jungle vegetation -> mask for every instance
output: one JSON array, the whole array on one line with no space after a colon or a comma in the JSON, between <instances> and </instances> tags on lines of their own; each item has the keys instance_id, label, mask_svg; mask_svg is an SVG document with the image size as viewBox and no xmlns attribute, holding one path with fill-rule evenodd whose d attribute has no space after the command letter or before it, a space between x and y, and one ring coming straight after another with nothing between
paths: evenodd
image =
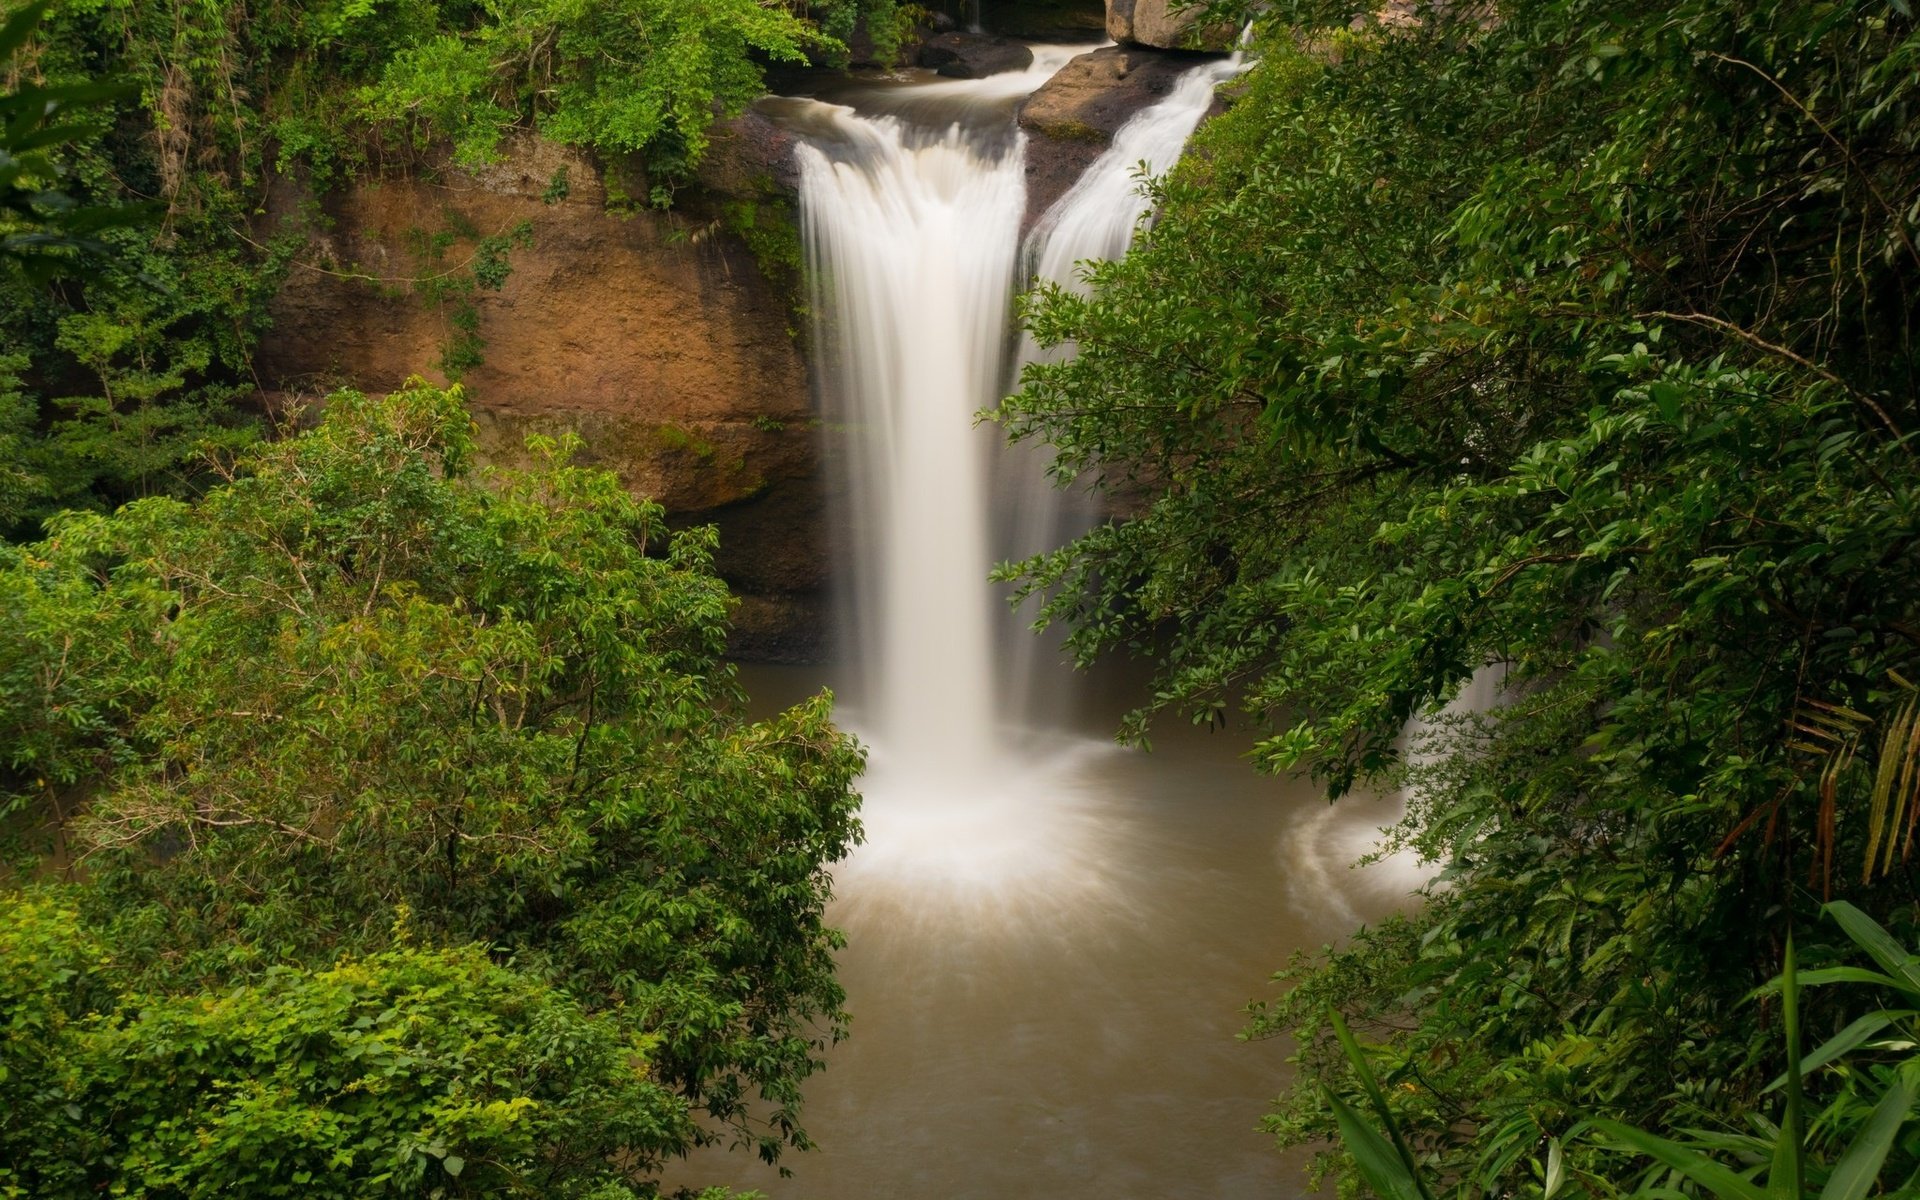
<instances>
[{"instance_id":1,"label":"jungle vegetation","mask_svg":"<svg viewBox=\"0 0 1920 1200\"><path fill-rule=\"evenodd\" d=\"M1086 659L1126 648L1158 656L1164 671L1127 734L1164 715L1254 723L1258 769L1317 773L1333 798L1405 786L1413 800L1395 836L1441 868L1423 908L1289 966L1249 1033L1299 1039L1299 1080L1269 1119L1281 1143L1317 1145L1342 1189L1396 1196L1911 1195L1920 1189L1916 831L1920 823L1920 483L1914 289L1920 278L1920 31L1905 0L1446 3L1382 24L1363 3L1221 1L1223 17L1252 21L1258 61L1173 177L1152 184L1161 217L1127 261L1094 269L1092 296L1046 290L1027 309L1037 335L1081 347L1077 360L1034 368L998 414L1014 436L1053 443L1062 479L1110 487L1132 514L1010 570ZM523 128L629 163L663 204L700 158L711 118L751 98L766 63L838 55L859 16L883 42L903 12L889 0L461 0L272 4L72 0L6 7L0 138L0 801L13 819L0 962L0 1194L647 1196L664 1161L698 1143L804 1147L798 1089L841 1024L823 868L858 839L851 788L861 760L819 702L749 721L722 657L727 605L705 533L666 534L661 514L547 442L527 472L478 471L458 389L332 396L319 420L268 436L242 403L290 245L250 234L275 176L323 188L366 172L485 159ZM1475 676L1502 682L1488 711L1445 708ZM1419 716L1430 744L1410 756L1401 732Z\"/></svg>"},{"instance_id":2,"label":"jungle vegetation","mask_svg":"<svg viewBox=\"0 0 1920 1200\"><path fill-rule=\"evenodd\" d=\"M610 473L567 466L568 444L534 443L541 466L512 474L472 469L469 420L460 394L419 384L381 399L335 394L317 425L214 463L221 481L196 500L147 497L108 515L73 511L49 520L43 540L0 548L0 730L12 868L0 931L0 1193L15 1197L654 1195L661 1162L699 1144L744 1144L768 1159L809 1142L797 1119L800 1086L843 1027L825 868L855 843L859 749L830 723L826 695L768 720L749 721L723 654L730 599L712 571L710 529L667 535L659 507L633 498ZM38 818L52 846L19 837Z\"/></svg>"},{"instance_id":3,"label":"jungle vegetation","mask_svg":"<svg viewBox=\"0 0 1920 1200\"><path fill-rule=\"evenodd\" d=\"M574 443L533 441L530 471L478 470L463 394L417 381L384 398L341 392L269 429L252 410L251 358L295 246L251 236L270 184L290 175L311 195L356 176L486 159L509 132L532 128L642 173L663 205L701 155L709 122L751 98L769 61L842 55L857 18L883 43L909 15L885 0L766 5L744 0L647 0L602 6L73 2L0 5L0 651L0 1196L657 1196L663 1164L703 1145L738 1146L769 1160L811 1143L799 1121L800 1087L844 1028L825 869L855 843L859 748L830 723L828 697L751 721L723 653L732 603L712 568L712 531L667 532L663 514L604 473L571 466Z\"/></svg>"},{"instance_id":4,"label":"jungle vegetation","mask_svg":"<svg viewBox=\"0 0 1920 1200\"><path fill-rule=\"evenodd\" d=\"M106 511L129 500L205 485L199 450L211 442L233 450L261 434L252 355L268 325L268 306L302 244L297 221L262 221L276 179L313 198L354 178L478 165L498 156L507 137L529 130L585 150L629 180L638 203L669 206L707 151L710 125L757 97L768 65L843 60L857 28L884 58L923 10L888 0L611 0L605 3L433 0L179 4L154 0L7 0L0 19L35 15L0 61L0 90L63 98L58 142L38 147L36 171L20 184L51 202L1 215L0 238L52 220L63 203L78 211L145 210L151 221L98 225L84 270L0 273L0 441L12 466L0 494L0 536L32 537L43 517L76 506ZM499 286L512 238L500 237L455 284Z\"/></svg>"},{"instance_id":5,"label":"jungle vegetation","mask_svg":"<svg viewBox=\"0 0 1920 1200\"><path fill-rule=\"evenodd\" d=\"M1093 296L1045 289L1026 314L1043 340L1077 342L1075 360L1032 368L998 415L1014 436L1052 442L1061 479L1108 487L1130 511L1054 553L1007 568L1084 659L1128 648L1158 656L1163 671L1127 733L1143 738L1157 715L1219 721L1238 711L1260 731L1256 767L1317 774L1334 798L1405 785L1413 799L1394 836L1440 870L1422 908L1289 966L1249 1033L1297 1037L1300 1077L1269 1119L1282 1144L1317 1144L1342 1187L1394 1196L1913 1195L1920 1189L1920 1064L1911 1041L1920 781L1920 358L1920 29L1898 0L1636 3L1548 0L1430 5L1378 22L1369 4L1282 2L1215 7L1254 26L1260 60L1155 197L1161 216L1126 261L1092 269ZM1442 709L1476 676L1502 684L1489 710ZM1423 752L1408 755L1401 731L1417 716L1428 723Z\"/></svg>"}]
</instances>

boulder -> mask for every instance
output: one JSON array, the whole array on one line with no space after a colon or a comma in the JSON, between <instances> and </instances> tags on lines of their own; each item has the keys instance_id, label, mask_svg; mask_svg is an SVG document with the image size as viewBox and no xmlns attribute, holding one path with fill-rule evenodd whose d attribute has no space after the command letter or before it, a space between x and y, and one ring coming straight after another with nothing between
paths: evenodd
<instances>
[{"instance_id":1,"label":"boulder","mask_svg":"<svg viewBox=\"0 0 1920 1200\"><path fill-rule=\"evenodd\" d=\"M1078 56L1026 100L1019 109L1018 122L1030 137L1026 163L1029 224L1055 202L1109 145L1114 134L1135 114L1166 95L1186 71L1211 56L1113 45Z\"/></svg>"},{"instance_id":2,"label":"boulder","mask_svg":"<svg viewBox=\"0 0 1920 1200\"><path fill-rule=\"evenodd\" d=\"M1232 26L1221 23L1202 23L1199 18L1204 4L1188 0L1106 0L1106 29L1109 37L1120 43L1159 48L1221 51L1232 49L1238 33Z\"/></svg>"},{"instance_id":3,"label":"boulder","mask_svg":"<svg viewBox=\"0 0 1920 1200\"><path fill-rule=\"evenodd\" d=\"M1028 46L1008 38L962 31L935 34L922 44L918 57L919 64L947 77L965 79L976 79L1006 72L1023 70L1032 65L1035 57Z\"/></svg>"}]
</instances>

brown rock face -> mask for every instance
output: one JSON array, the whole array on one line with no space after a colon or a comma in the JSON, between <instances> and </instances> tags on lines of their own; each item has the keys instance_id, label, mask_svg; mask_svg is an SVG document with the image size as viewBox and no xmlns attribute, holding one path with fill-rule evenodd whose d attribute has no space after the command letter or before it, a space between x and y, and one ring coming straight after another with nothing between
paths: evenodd
<instances>
[{"instance_id":1,"label":"brown rock face","mask_svg":"<svg viewBox=\"0 0 1920 1200\"><path fill-rule=\"evenodd\" d=\"M1032 223L1067 190L1110 143L1113 135L1135 114L1166 95L1186 71L1208 56L1114 45L1077 56L1022 104L1017 120L1031 137L1027 154L1028 224Z\"/></svg>"},{"instance_id":2,"label":"brown rock face","mask_svg":"<svg viewBox=\"0 0 1920 1200\"><path fill-rule=\"evenodd\" d=\"M1107 34L1117 42L1170 49L1186 49L1222 51L1232 47L1237 32L1230 26L1218 23L1202 24L1199 19L1203 5L1186 0L1107 0Z\"/></svg>"},{"instance_id":3,"label":"brown rock face","mask_svg":"<svg viewBox=\"0 0 1920 1200\"><path fill-rule=\"evenodd\" d=\"M468 302L484 360L463 372L484 455L498 464L519 462L528 433L578 432L587 442L580 460L613 468L632 490L662 502L676 524L711 522L721 527L720 573L755 602L742 605L742 652L804 658L815 640L824 562L814 427L807 378L787 302L735 228L778 239L785 219L776 184L752 165L785 159L779 132L749 125L722 132L715 172L760 191L713 197L672 214L610 215L598 171L572 151L529 139L500 164L475 173L447 171L434 178L366 180L323 200L306 249L274 306L275 323L257 358L268 391L314 395L337 386L391 391L414 373L443 382L442 355ZM526 224L532 245L510 251L505 286L435 303L422 296L418 280L461 270L480 239ZM306 198L286 186L270 206L270 222L299 228ZM564 170L568 194L553 186Z\"/></svg>"}]
</instances>

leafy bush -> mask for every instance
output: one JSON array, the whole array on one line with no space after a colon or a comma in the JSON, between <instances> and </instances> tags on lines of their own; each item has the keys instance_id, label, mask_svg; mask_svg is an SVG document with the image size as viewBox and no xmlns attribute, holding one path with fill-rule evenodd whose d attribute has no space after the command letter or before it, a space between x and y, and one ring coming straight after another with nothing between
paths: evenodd
<instances>
[{"instance_id":1,"label":"leafy bush","mask_svg":"<svg viewBox=\"0 0 1920 1200\"><path fill-rule=\"evenodd\" d=\"M458 394L417 384L384 399L336 394L316 429L253 449L199 502L146 499L111 517L68 514L43 542L0 554L0 726L14 750L5 778L17 806L55 819L85 809L69 830L88 877L63 900L113 958L115 991L180 996L257 985L259 1004L306 1004L302 987L333 997L360 976L313 974L349 955L381 975L382 989L422 962L379 957L397 949L478 946L580 1011L579 1036L605 1046L644 1046L649 1078L684 1114L635 1091L648 1137L621 1144L619 1163L638 1185L666 1154L709 1140L742 1140L770 1159L807 1139L796 1121L800 1086L843 1019L831 961L840 936L822 923L829 864L858 837L851 786L862 756L829 722L826 696L764 722L746 722L723 650L730 599L711 572L711 531L666 534L659 508L631 497L610 474L565 466L568 446L536 441L540 470L472 476L467 414ZM348 1104L351 1090L304 1096L300 1106ZM543 1156L579 1156L543 1134L529 1143ZM271 1120L297 1120L277 1099Z\"/></svg>"},{"instance_id":2,"label":"leafy bush","mask_svg":"<svg viewBox=\"0 0 1920 1200\"><path fill-rule=\"evenodd\" d=\"M274 967L253 983L200 995L116 994L116 965L73 914L45 899L29 899L0 913L0 952L9 966L7 1040L0 1044L0 1093L6 1096L0 1193L49 1198L120 1194L154 1198L221 1195L325 1197L532 1195L563 1197L633 1195L621 1156L659 1155L688 1137L685 1104L649 1076L645 1040L528 974L494 963L478 947L392 950L318 969Z\"/></svg>"},{"instance_id":3,"label":"leafy bush","mask_svg":"<svg viewBox=\"0 0 1920 1200\"><path fill-rule=\"evenodd\" d=\"M1540 1149L1590 1114L1650 1129L1737 1127L1763 1109L1781 1050L1737 1004L1779 964L1788 917L1844 897L1907 938L1915 927L1913 681L1920 680L1915 374L1916 29L1906 7L1875 4L1421 4L1414 24L1374 25L1370 4L1279 3L1257 17L1262 61L1183 166L1154 190L1163 215L1127 262L1092 269L1093 296L1044 290L1028 311L1042 340L1077 342L1076 360L1031 368L1000 414L1015 434L1056 445L1060 472L1121 490L1131 514L1017 570L1084 659L1124 645L1156 648L1166 668L1130 733L1166 711L1213 719L1239 703L1263 733L1255 758L1266 770L1314 770L1333 793L1409 784L1413 803L1399 837L1442 866L1425 908L1292 968L1293 991L1256 1013L1253 1033L1301 1038L1301 1082L1271 1120L1283 1142L1322 1142L1337 1128L1320 1084L1347 1079L1327 1008L1377 1040L1385 1094L1429 1178L1460 1194L1533 1192ZM1436 714L1479 672L1505 676L1502 704L1477 716ZM1569 1145L1566 1176L1599 1194L1618 1161ZM1433 753L1405 763L1401 731L1420 713L1439 729ZM1814 996L1807 1018L1822 1028L1837 1015Z\"/></svg>"}]
</instances>

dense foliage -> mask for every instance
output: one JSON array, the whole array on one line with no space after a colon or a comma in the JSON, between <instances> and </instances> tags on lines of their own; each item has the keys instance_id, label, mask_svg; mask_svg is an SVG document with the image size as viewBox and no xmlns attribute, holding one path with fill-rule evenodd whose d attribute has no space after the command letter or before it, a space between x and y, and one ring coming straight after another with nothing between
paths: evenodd
<instances>
[{"instance_id":1,"label":"dense foliage","mask_svg":"<svg viewBox=\"0 0 1920 1200\"><path fill-rule=\"evenodd\" d=\"M722 654L729 600L711 571L711 531L666 535L659 508L630 497L610 474L566 466L564 446L535 443L547 464L529 473L471 474L467 416L458 394L419 385L380 400L336 394L317 428L252 450L197 504L162 498L52 521L46 541L0 551L0 784L15 811L47 818L83 881L10 894L0 942L12 992L0 1018L0 1185L24 1195L396 1194L646 1195L663 1158L709 1140L747 1143L769 1158L807 1141L796 1120L800 1085L842 1026L825 868L852 844L859 751L830 724L824 696L767 721L747 722Z\"/></svg>"},{"instance_id":2,"label":"dense foliage","mask_svg":"<svg viewBox=\"0 0 1920 1200\"><path fill-rule=\"evenodd\" d=\"M357 176L492 159L509 133L529 129L586 149L638 179L639 198L666 206L705 153L711 123L757 97L767 64L840 59L858 28L884 57L923 10L891 0L611 0L604 3L330 0L253 6L230 0L188 6L147 0L7 0L0 9L7 22L47 9L29 39L0 47L0 92L36 98L90 96L99 102L53 124L58 137L34 147L37 192L57 172L60 196L78 215L139 207L158 211L158 220L97 230L98 254L52 281L0 254L0 444L11 460L0 484L0 536L32 537L43 517L72 506L101 508L206 484L197 468L204 443L234 448L259 432L244 402L258 390L252 356L299 238L261 232L271 182L291 175L311 197ZM0 210L0 246L43 235L49 214L8 207Z\"/></svg>"},{"instance_id":3,"label":"dense foliage","mask_svg":"<svg viewBox=\"0 0 1920 1200\"><path fill-rule=\"evenodd\" d=\"M1818 905L1843 897L1914 945L1920 631L1915 289L1920 283L1920 37L1907 5L1855 2L1630 4L1526 0L1510 4L1420 6L1417 22L1370 25L1367 4L1278 3L1257 17L1262 59L1185 165L1155 193L1164 215L1127 262L1094 269L1092 298L1051 289L1029 311L1042 338L1078 342L1077 360L1032 368L1000 415L1016 435L1052 441L1063 477L1101 479L1134 513L1019 569L1084 658L1124 645L1154 649L1166 668L1133 733L1163 710L1213 718L1239 703L1266 732L1254 756L1264 770L1312 769L1338 795L1413 778L1404 838L1443 868L1425 908L1289 972L1291 991L1255 1016L1256 1034L1298 1033L1303 1071L1271 1126L1289 1144L1333 1136L1332 1094L1362 1103L1327 1013L1352 1019L1425 1175L1456 1194L1541 1194L1551 1160L1559 1194L1606 1195L1646 1165L1591 1134L1591 1116L1659 1130L1763 1131L1779 1114L1766 1085L1784 1066L1778 1000L1748 993L1778 973L1790 929L1810 964L1846 953ZM1844 1146L1893 1078L1872 1041L1807 1076L1810 1103L1858 1092L1811 1140ZM1904 1113L1879 1188L1916 1187L1920 1127ZM1842 993L1812 991L1800 1015L1816 1044L1855 1016ZM1434 716L1474 675L1506 681L1491 712ZM1407 768L1401 731L1423 712L1442 744Z\"/></svg>"},{"instance_id":4,"label":"dense foliage","mask_svg":"<svg viewBox=\"0 0 1920 1200\"><path fill-rule=\"evenodd\" d=\"M95 1195L198 1196L626 1195L610 1157L634 1147L670 1146L685 1133L683 1107L646 1072L648 1045L608 1016L588 1013L561 992L470 947L432 951L402 948L317 969L274 967L254 982L203 994L118 995L110 952L69 912L33 899L0 913L0 947L10 971L0 989L9 1013L0 1090L9 1100L8 1158L0 1171L0 1193L22 1197Z\"/></svg>"}]
</instances>

